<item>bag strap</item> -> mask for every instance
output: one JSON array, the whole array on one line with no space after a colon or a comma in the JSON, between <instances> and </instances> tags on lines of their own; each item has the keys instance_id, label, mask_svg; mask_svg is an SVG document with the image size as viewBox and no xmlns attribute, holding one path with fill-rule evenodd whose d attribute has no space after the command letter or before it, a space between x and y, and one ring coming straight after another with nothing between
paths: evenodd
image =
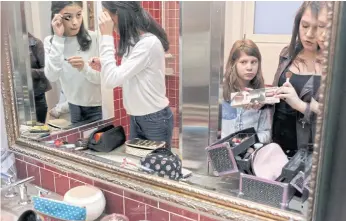
<instances>
[{"instance_id":1,"label":"bag strap","mask_svg":"<svg viewBox=\"0 0 346 221\"><path fill-rule=\"evenodd\" d=\"M151 153L165 154L166 155L170 156L174 156L174 155L168 148L162 147L163 148L158 148L152 151Z\"/></svg>"}]
</instances>

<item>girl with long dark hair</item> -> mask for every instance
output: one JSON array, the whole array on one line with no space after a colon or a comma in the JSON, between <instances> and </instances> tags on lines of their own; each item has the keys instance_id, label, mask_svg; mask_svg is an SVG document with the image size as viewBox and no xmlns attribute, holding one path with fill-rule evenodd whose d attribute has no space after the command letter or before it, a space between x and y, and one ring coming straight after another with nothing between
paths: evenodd
<instances>
[{"instance_id":1,"label":"girl with long dark hair","mask_svg":"<svg viewBox=\"0 0 346 221\"><path fill-rule=\"evenodd\" d=\"M290 45L282 50L280 57L279 66L276 74L274 78L273 86L280 86L275 95L281 99L279 104L275 105L275 111L273 117L273 142L277 143L281 146L288 156L293 156L299 148L313 142L314 136L315 116L318 112L317 93L320 85L321 65L320 59L321 53L319 39L321 34L318 32L326 27L326 20L320 17L322 11L326 9L326 2L304 2L297 12L294 22L294 26Z\"/></svg>"},{"instance_id":2,"label":"girl with long dark hair","mask_svg":"<svg viewBox=\"0 0 346 221\"><path fill-rule=\"evenodd\" d=\"M173 129L173 114L169 106L169 101L166 96L165 73L165 52L169 49L169 45L166 34L162 27L153 19L149 13L142 8L140 2L130 1L102 1L103 11L99 18L100 22L99 26L102 37L100 49L100 59L96 58L89 64L96 69L101 67L101 74L107 86L111 88L122 86L123 94L123 103L125 108L131 119L130 128L130 139L138 138L159 141L165 141L168 148L170 148ZM115 51L113 35L113 30L120 34L120 38L117 55L122 56L122 64L118 66L114 57Z\"/></svg>"},{"instance_id":3,"label":"girl with long dark hair","mask_svg":"<svg viewBox=\"0 0 346 221\"><path fill-rule=\"evenodd\" d=\"M45 56L43 44L41 40L35 37L30 33L28 33L29 45L29 49L31 65L31 70L33 83L36 114L36 121L45 124L46 122L47 110L48 108L45 93L52 89L51 85L45 75L44 70L45 60Z\"/></svg>"},{"instance_id":4,"label":"girl with long dark hair","mask_svg":"<svg viewBox=\"0 0 346 221\"><path fill-rule=\"evenodd\" d=\"M86 30L84 26L82 14L83 5L83 1L52 1L51 11L52 13L52 36L46 37L44 41L45 53L45 75L51 82L60 81L63 92L69 104L71 119L72 124L84 121L94 121L102 119L100 73L92 69L87 62L91 57L97 56L98 52L97 37L96 33Z\"/></svg>"}]
</instances>

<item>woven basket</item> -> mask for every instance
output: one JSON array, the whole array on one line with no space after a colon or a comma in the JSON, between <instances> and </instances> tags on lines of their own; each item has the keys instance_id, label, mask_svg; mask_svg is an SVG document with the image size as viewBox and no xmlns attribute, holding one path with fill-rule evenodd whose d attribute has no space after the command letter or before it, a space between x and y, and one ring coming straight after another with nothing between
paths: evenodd
<instances>
[{"instance_id":1,"label":"woven basket","mask_svg":"<svg viewBox=\"0 0 346 221\"><path fill-rule=\"evenodd\" d=\"M139 157L144 157L148 154L154 150L155 149L144 149L136 147L126 145L125 151L127 154Z\"/></svg>"},{"instance_id":2,"label":"woven basket","mask_svg":"<svg viewBox=\"0 0 346 221\"><path fill-rule=\"evenodd\" d=\"M125 151L126 153L131 155L140 157L144 157L151 152L156 149L164 146L165 144L165 142L161 142L145 140L139 139L137 138L133 140L129 140L125 142L126 146Z\"/></svg>"}]
</instances>

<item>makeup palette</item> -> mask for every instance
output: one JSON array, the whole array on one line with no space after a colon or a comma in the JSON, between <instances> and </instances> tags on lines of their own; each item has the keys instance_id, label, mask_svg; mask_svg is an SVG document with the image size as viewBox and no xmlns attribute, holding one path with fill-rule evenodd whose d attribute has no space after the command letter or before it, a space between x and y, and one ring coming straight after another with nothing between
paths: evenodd
<instances>
[{"instance_id":1,"label":"makeup palette","mask_svg":"<svg viewBox=\"0 0 346 221\"><path fill-rule=\"evenodd\" d=\"M274 97L275 93L278 88L276 87L266 87L264 88L256 89L248 91L243 91L231 93L231 106L234 107L243 107L243 106L255 103L266 104L272 104L279 103L281 99Z\"/></svg>"},{"instance_id":2,"label":"makeup palette","mask_svg":"<svg viewBox=\"0 0 346 221\"><path fill-rule=\"evenodd\" d=\"M125 144L126 145L125 152L128 154L139 157L144 157L155 149L164 147L166 144L166 142L162 141L142 140L144 139L134 138L136 139L126 141Z\"/></svg>"}]
</instances>

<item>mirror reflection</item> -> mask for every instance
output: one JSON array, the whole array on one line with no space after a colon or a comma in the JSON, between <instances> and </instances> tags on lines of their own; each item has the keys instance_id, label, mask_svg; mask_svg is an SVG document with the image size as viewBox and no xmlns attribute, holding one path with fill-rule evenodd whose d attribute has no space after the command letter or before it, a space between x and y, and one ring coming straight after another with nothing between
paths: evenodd
<instances>
[{"instance_id":1,"label":"mirror reflection","mask_svg":"<svg viewBox=\"0 0 346 221\"><path fill-rule=\"evenodd\" d=\"M112 103L106 99L102 99L102 93L105 97L113 94L111 90L101 90L101 77L99 72L91 68L88 63L91 58L98 56L98 36L97 32L93 31L94 27L94 16L93 3L82 1L53 1L51 2L26 2L20 5L25 14L25 18L23 26L27 28L28 33L31 73L31 79L33 83L35 114L36 118L28 119L24 122L21 122L21 131L23 136L28 138L37 139L54 134L58 134L69 129L104 119L107 119L114 116Z\"/></svg>"},{"instance_id":2,"label":"mirror reflection","mask_svg":"<svg viewBox=\"0 0 346 221\"><path fill-rule=\"evenodd\" d=\"M318 106L318 95L321 79L321 59L327 21L327 9L324 2L303 2L295 14L291 38L288 45L282 49L279 55L279 61L272 85L263 89L264 79L262 70L263 64L262 56L271 56L268 52L261 53L254 41L244 39L234 42L227 62L223 85L222 120L221 142L219 141L207 148L214 174L233 174L235 170L240 172L239 196L248 199L287 209L297 210L303 212L307 208L306 202L309 191L308 183L311 168L312 148L315 132L316 115L319 111ZM236 160L227 164L217 155L227 150L230 145L230 157ZM267 194L258 194L259 188ZM273 194L278 189L283 192L279 194ZM226 141L226 145L221 144Z\"/></svg>"},{"instance_id":3,"label":"mirror reflection","mask_svg":"<svg viewBox=\"0 0 346 221\"><path fill-rule=\"evenodd\" d=\"M35 100L36 121L43 125L21 125L22 135L52 147L86 156L96 155L100 161L114 164L130 170L140 171L231 196L239 197L279 208L302 213L306 212L309 189L308 184L312 161L312 152L319 101L322 66L322 51L328 43L324 41L327 31L327 8L325 2L176 2L100 2L93 4L89 2L67 2L55 1L41 5L31 2L26 18L34 19L36 9L48 16L50 23L40 22L34 25L27 22L29 42L31 69ZM210 56L215 50L225 58ZM209 65L213 67L221 65L218 71L210 71ZM218 8L225 10L220 16ZM285 13L280 9L284 3ZM262 13L269 10L272 14ZM193 19L187 20L188 15Z\"/></svg>"},{"instance_id":4,"label":"mirror reflection","mask_svg":"<svg viewBox=\"0 0 346 221\"><path fill-rule=\"evenodd\" d=\"M98 55L98 49L96 33L85 28L82 15L83 11L83 2L67 2L53 1L51 4L51 16L52 36L47 36L44 41L45 53L45 74L50 82L54 82L58 81L61 85L61 99L65 98L66 102L60 104L62 110L66 110L66 104L70 113L70 119L71 123L77 123L89 120L94 121L102 119L100 79L100 73L92 69L87 63L89 59ZM52 112L57 115L60 114L59 109L53 109Z\"/></svg>"}]
</instances>

